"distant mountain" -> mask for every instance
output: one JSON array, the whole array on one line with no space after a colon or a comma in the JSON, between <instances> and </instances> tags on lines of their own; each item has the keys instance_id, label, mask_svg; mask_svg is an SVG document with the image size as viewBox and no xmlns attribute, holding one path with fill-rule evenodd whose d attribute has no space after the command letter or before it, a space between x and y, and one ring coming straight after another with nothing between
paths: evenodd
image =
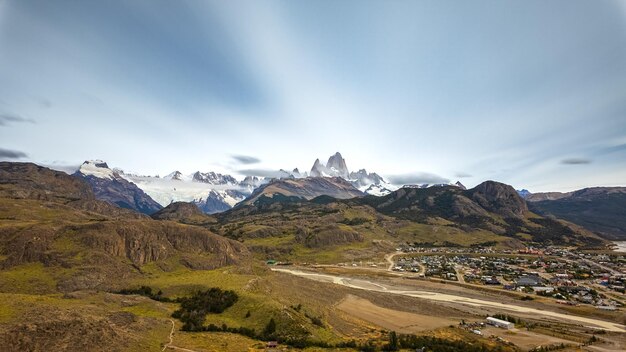
<instances>
[{"instance_id":1,"label":"distant mountain","mask_svg":"<svg viewBox=\"0 0 626 352\"><path fill-rule=\"evenodd\" d=\"M177 170L161 178L120 173L121 175L134 183L162 206L167 206L174 202L190 202L196 204L204 213L211 214L221 212L229 209L252 193L255 188L267 181L263 178L247 177L240 182L231 175L212 172L196 172L186 175Z\"/></svg>"},{"instance_id":2,"label":"distant mountain","mask_svg":"<svg viewBox=\"0 0 626 352\"><path fill-rule=\"evenodd\" d=\"M596 187L582 189L577 191L565 193L536 193L527 198L530 209L544 215L550 215L567 220L595 232L608 239L626 240L626 187Z\"/></svg>"},{"instance_id":3,"label":"distant mountain","mask_svg":"<svg viewBox=\"0 0 626 352\"><path fill-rule=\"evenodd\" d=\"M238 184L238 181L233 177L229 175L225 175L218 173L213 172L201 173L199 170L192 175L192 180L196 182L200 182L209 184L214 185L228 185L233 186Z\"/></svg>"},{"instance_id":4,"label":"distant mountain","mask_svg":"<svg viewBox=\"0 0 626 352\"><path fill-rule=\"evenodd\" d=\"M258 200L265 201L269 201L277 195L282 195L281 199L287 198L294 199L309 200L321 196L327 196L339 199L345 199L363 196L364 193L355 188L351 183L340 177L310 177L298 179L276 179L257 188L242 204L247 205L255 204Z\"/></svg>"},{"instance_id":5,"label":"distant mountain","mask_svg":"<svg viewBox=\"0 0 626 352\"><path fill-rule=\"evenodd\" d=\"M387 194L398 188L384 180L381 176L376 173L368 173L364 168L356 172L349 172L346 162L341 154L337 152L329 158L326 164L322 164L317 158L310 171L310 176L315 177L340 177L352 183L354 187L365 193L378 196Z\"/></svg>"},{"instance_id":6,"label":"distant mountain","mask_svg":"<svg viewBox=\"0 0 626 352\"><path fill-rule=\"evenodd\" d=\"M337 152L329 158L325 165L321 163L319 159L316 159L312 168L311 167L310 176L315 177L341 177L344 179L348 179L349 173L345 160L339 152Z\"/></svg>"},{"instance_id":7,"label":"distant mountain","mask_svg":"<svg viewBox=\"0 0 626 352\"><path fill-rule=\"evenodd\" d=\"M526 189L521 189L523 190L517 190L517 192L522 198L526 199L532 195L532 193Z\"/></svg>"},{"instance_id":8,"label":"distant mountain","mask_svg":"<svg viewBox=\"0 0 626 352\"><path fill-rule=\"evenodd\" d=\"M504 235L524 241L529 237L535 242L544 243L599 244L603 241L590 232L558 220L536 216L529 211L527 204L511 186L493 181L486 181L471 189L463 190L459 187L449 186L418 188L405 187L382 197L366 197L355 202L368 204L384 214L422 223L438 223L443 219L463 228L483 229L500 235Z\"/></svg>"},{"instance_id":9,"label":"distant mountain","mask_svg":"<svg viewBox=\"0 0 626 352\"><path fill-rule=\"evenodd\" d=\"M238 203L244 200L248 195L250 194L235 190L223 190L219 191L215 190L211 190L205 198L196 199L191 202L195 204L206 214L212 214L222 212L232 208Z\"/></svg>"},{"instance_id":10,"label":"distant mountain","mask_svg":"<svg viewBox=\"0 0 626 352\"><path fill-rule=\"evenodd\" d=\"M116 171L110 169L106 163L100 160L94 160L92 161L85 161L73 175L86 181L92 188L95 195L96 199L110 202L117 205L122 208L131 209L146 214L151 214L161 209L161 205L155 201L148 195L133 183L125 179Z\"/></svg>"}]
</instances>

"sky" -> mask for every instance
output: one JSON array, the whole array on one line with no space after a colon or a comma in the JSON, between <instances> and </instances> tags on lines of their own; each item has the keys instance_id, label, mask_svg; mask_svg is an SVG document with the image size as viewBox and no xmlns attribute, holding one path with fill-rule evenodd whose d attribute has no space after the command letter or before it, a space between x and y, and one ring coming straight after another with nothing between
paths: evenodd
<instances>
[{"instance_id":1,"label":"sky","mask_svg":"<svg viewBox=\"0 0 626 352\"><path fill-rule=\"evenodd\" d=\"M432 183L458 180L471 187L485 180L495 180L533 191L566 191L592 186L626 186L626 1L533 1L464 1L426 0L336 1L188 1L0 0L0 160L27 161L67 170L89 159L101 159L128 172L160 176L171 172L218 171L235 175L262 174L279 168L309 170L317 157L323 161L336 152L341 152L350 170L365 168L398 183Z\"/></svg>"}]
</instances>

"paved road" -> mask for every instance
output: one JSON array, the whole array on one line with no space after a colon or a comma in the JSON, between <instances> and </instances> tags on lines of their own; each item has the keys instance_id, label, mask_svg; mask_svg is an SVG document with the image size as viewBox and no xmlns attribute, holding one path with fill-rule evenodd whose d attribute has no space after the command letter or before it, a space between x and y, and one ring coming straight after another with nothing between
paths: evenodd
<instances>
[{"instance_id":1,"label":"paved road","mask_svg":"<svg viewBox=\"0 0 626 352\"><path fill-rule=\"evenodd\" d=\"M315 273L292 269L282 268L273 268L270 270L291 274L313 280L332 283L356 289L387 293L451 303L456 303L473 306L483 306L508 311L535 315L571 321L596 328L601 328L609 331L622 332L626 332L626 326L612 322L560 313L502 303L479 299L470 298L451 294L447 294L415 290L401 290L388 285L378 283L367 280L324 274Z\"/></svg>"}]
</instances>

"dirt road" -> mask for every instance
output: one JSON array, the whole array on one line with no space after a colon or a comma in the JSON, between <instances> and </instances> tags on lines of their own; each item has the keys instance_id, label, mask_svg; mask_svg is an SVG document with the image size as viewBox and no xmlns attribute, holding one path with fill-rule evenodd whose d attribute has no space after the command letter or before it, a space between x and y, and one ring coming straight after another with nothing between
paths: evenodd
<instances>
[{"instance_id":1,"label":"dirt road","mask_svg":"<svg viewBox=\"0 0 626 352\"><path fill-rule=\"evenodd\" d=\"M299 270L283 268L272 268L273 271L286 273L317 281L332 283L356 289L387 293L450 303L455 303L472 306L480 306L494 308L505 311L522 313L570 321L589 326L616 332L626 332L626 326L611 322L590 318L576 316L509 304L448 294L415 290L401 290L388 285L374 282L367 280L309 272Z\"/></svg>"}]
</instances>

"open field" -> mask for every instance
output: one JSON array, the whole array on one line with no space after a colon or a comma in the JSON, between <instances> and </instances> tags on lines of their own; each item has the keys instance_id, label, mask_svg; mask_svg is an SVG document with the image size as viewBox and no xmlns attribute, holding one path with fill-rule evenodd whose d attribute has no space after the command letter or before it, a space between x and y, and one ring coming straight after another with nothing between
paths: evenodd
<instances>
[{"instance_id":1,"label":"open field","mask_svg":"<svg viewBox=\"0 0 626 352\"><path fill-rule=\"evenodd\" d=\"M352 295L349 295L337 305L337 308L357 318L367 321L391 331L396 331L402 333L414 333L426 330L430 330L454 324L459 324L456 320L406 312L398 310L394 310L381 307L375 305L369 301Z\"/></svg>"},{"instance_id":2,"label":"open field","mask_svg":"<svg viewBox=\"0 0 626 352\"><path fill-rule=\"evenodd\" d=\"M273 270L303 277L314 280L332 283L358 289L366 290L426 299L442 302L473 306L484 307L516 313L528 314L532 315L571 321L580 324L592 326L601 329L622 333L626 332L626 326L617 323L549 311L509 304L504 304L499 302L440 293L416 290L409 290L402 288L398 288L373 281L346 277L329 275L290 269L278 268L273 269Z\"/></svg>"}]
</instances>

